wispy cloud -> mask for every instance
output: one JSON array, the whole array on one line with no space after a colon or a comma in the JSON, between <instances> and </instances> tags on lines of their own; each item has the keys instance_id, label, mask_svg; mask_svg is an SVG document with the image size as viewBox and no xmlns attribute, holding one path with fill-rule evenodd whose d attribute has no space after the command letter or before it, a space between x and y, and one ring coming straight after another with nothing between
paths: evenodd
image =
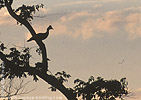
<instances>
[{"instance_id":1,"label":"wispy cloud","mask_svg":"<svg viewBox=\"0 0 141 100\"><path fill-rule=\"evenodd\" d=\"M120 10L118 10L108 11L104 13L95 12L95 13L87 11L81 11L68 13L60 17L54 21L52 20L51 24L53 25L55 29L52 33L55 35L53 36L60 35L66 35L70 36L74 38L81 38L86 40L87 39L96 37L100 37L100 38L105 36L117 34L120 32L121 32L128 35L128 38L133 40L134 39L141 37L141 15L140 11L141 7L129 7L131 8L127 8ZM1 16L0 21L0 25L15 24L17 23L14 21L5 10L1 10L0 12ZM43 32L43 30L46 31L47 26L45 22L46 19L36 24L34 24L34 26L37 32ZM45 9L43 9L40 11L46 15L47 13L48 15L49 10ZM102 5L95 5L95 7L100 6ZM28 38L30 37L28 36L27 36ZM85 2L87 1L82 1Z\"/></svg>"},{"instance_id":2,"label":"wispy cloud","mask_svg":"<svg viewBox=\"0 0 141 100\"><path fill-rule=\"evenodd\" d=\"M68 29L67 29L66 25L56 22L57 23L53 23L53 27L56 29L52 31L52 34L55 35L69 35Z\"/></svg>"},{"instance_id":3,"label":"wispy cloud","mask_svg":"<svg viewBox=\"0 0 141 100\"><path fill-rule=\"evenodd\" d=\"M84 4L97 2L94 0L83 1L85 0L82 1L77 1L64 3L60 4L60 6L64 6L73 5Z\"/></svg>"},{"instance_id":4,"label":"wispy cloud","mask_svg":"<svg viewBox=\"0 0 141 100\"><path fill-rule=\"evenodd\" d=\"M95 9L95 8L99 8L102 7L102 4L96 4L92 7Z\"/></svg>"},{"instance_id":5,"label":"wispy cloud","mask_svg":"<svg viewBox=\"0 0 141 100\"><path fill-rule=\"evenodd\" d=\"M128 34L129 38L128 36L129 39L134 39L140 37L141 37L141 30L140 32L141 26L140 18L141 14L138 12L140 11L140 7L134 8L135 7L129 8L128 8L121 10L110 11L106 12L103 14L96 13L96 14L91 13L86 11L77 12L68 14L64 16L63 16L59 19L57 24L56 27L59 27L63 25L64 28L61 30L66 30L61 32L61 33L67 35L71 36L75 38L80 37L84 39L88 39L94 37L103 37L107 35L112 35L117 34L122 31L122 33L127 34ZM62 33L64 32L66 32L66 33ZM54 24L55 26L55 23Z\"/></svg>"},{"instance_id":6,"label":"wispy cloud","mask_svg":"<svg viewBox=\"0 0 141 100\"><path fill-rule=\"evenodd\" d=\"M131 7L133 8L128 8L120 10L106 11L108 12L102 13L94 13L86 11L75 12L69 13L61 17L55 21L52 21L51 23L54 27L54 29L56 30L52 31L52 35L56 36L59 35L65 35L70 36L74 38L81 38L85 40L91 38L101 38L105 36L113 35L121 33L126 34L127 34L129 39L135 39L139 37L141 37L141 30L140 32L141 27L140 16L141 16L140 11L140 7ZM40 24L35 24L35 29L39 32L41 32L47 28L45 27L47 27L45 22L40 22Z\"/></svg>"},{"instance_id":7,"label":"wispy cloud","mask_svg":"<svg viewBox=\"0 0 141 100\"><path fill-rule=\"evenodd\" d=\"M63 16L60 18L62 22L67 22L72 21L76 19L79 19L83 17L87 17L96 16L98 14L90 13L87 11L81 11L79 12L73 12L64 16Z\"/></svg>"},{"instance_id":8,"label":"wispy cloud","mask_svg":"<svg viewBox=\"0 0 141 100\"><path fill-rule=\"evenodd\" d=\"M82 0L80 1L76 1L64 3L60 4L60 6L67 6L72 5L85 4L93 3L102 2L119 2L123 0Z\"/></svg>"},{"instance_id":9,"label":"wispy cloud","mask_svg":"<svg viewBox=\"0 0 141 100\"><path fill-rule=\"evenodd\" d=\"M96 14L90 13L86 11L83 11L79 12L74 12L61 17L58 21L57 25L55 22L54 25L56 24L56 28L57 27L63 26L63 30L62 28L61 33L66 35L71 36L74 38L76 38L80 37L84 39L87 39L93 36L93 32L92 34L93 29L91 29L90 30L89 25L83 24L84 20L83 19L87 20L84 18L94 17L98 15ZM58 32L59 31L60 33L59 29L58 31L55 32Z\"/></svg>"},{"instance_id":10,"label":"wispy cloud","mask_svg":"<svg viewBox=\"0 0 141 100\"><path fill-rule=\"evenodd\" d=\"M44 8L40 9L39 13L38 10L35 14L36 17L36 15L43 16L49 13L50 11L49 7L47 10L47 8Z\"/></svg>"},{"instance_id":11,"label":"wispy cloud","mask_svg":"<svg viewBox=\"0 0 141 100\"><path fill-rule=\"evenodd\" d=\"M16 26L16 21L10 16L6 9L1 9L0 12L0 25L14 25L15 24ZM47 15L45 14L49 14L47 13L51 10L50 9L42 8L41 10L40 8L40 12L36 12L34 16L36 16L41 17Z\"/></svg>"},{"instance_id":12,"label":"wispy cloud","mask_svg":"<svg viewBox=\"0 0 141 100\"><path fill-rule=\"evenodd\" d=\"M131 39L135 39L136 38L141 37L141 13L136 13L132 14L131 13L128 17L127 15L126 22L127 20L126 30L129 34L129 38Z\"/></svg>"}]
</instances>

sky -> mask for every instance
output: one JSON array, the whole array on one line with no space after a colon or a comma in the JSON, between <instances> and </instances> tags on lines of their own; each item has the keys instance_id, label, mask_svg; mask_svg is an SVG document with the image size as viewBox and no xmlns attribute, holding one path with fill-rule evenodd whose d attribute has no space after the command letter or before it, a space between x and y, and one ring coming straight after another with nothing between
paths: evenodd
<instances>
[{"instance_id":1,"label":"sky","mask_svg":"<svg viewBox=\"0 0 141 100\"><path fill-rule=\"evenodd\" d=\"M129 84L129 89L133 94L132 98L126 97L126 100L141 100L141 60L141 44L140 46L141 40L141 0L76 0L29 0L15 0L13 7L15 8L23 4L29 4L27 5L43 3L46 6L34 15L39 17L35 17L32 24L35 29L37 33L45 32L47 27L51 24L55 30L51 30L48 38L44 42L47 47L48 56L51 60L49 63L49 70L53 73L60 71L65 71L73 76L69 79L69 83L64 84L69 87L73 87L73 80L78 78L86 81L90 76L94 76L95 78L99 76L105 79L116 79L120 80L121 78L126 77ZM0 40L5 43L9 47L14 45L21 46L28 46L32 47L37 46L35 42L28 43L25 41L31 37L31 36L27 29L22 26L16 25L16 21L11 18L7 12L5 8L0 11ZM38 88L35 91L25 96L61 96L65 100L67 100L59 92L53 93L48 90L49 85L45 83L41 78L39 82L33 82L31 88L35 86ZM33 57L31 59L31 64L37 61L40 61L40 57L35 52L35 48L31 49ZM119 63L123 61L122 65ZM29 77L28 80L32 80Z\"/></svg>"}]
</instances>

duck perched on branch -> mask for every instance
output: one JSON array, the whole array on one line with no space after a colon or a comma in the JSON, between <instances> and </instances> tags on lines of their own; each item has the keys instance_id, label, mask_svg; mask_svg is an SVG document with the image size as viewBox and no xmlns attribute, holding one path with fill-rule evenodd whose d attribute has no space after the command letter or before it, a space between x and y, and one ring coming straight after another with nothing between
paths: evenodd
<instances>
[{"instance_id":1,"label":"duck perched on branch","mask_svg":"<svg viewBox=\"0 0 141 100\"><path fill-rule=\"evenodd\" d=\"M37 36L32 37L28 40L26 41L28 42L34 40L43 40L47 38L49 34L49 30L52 29L53 29L53 28L50 24L49 27L48 27L46 32L44 33L39 33L35 35Z\"/></svg>"}]
</instances>

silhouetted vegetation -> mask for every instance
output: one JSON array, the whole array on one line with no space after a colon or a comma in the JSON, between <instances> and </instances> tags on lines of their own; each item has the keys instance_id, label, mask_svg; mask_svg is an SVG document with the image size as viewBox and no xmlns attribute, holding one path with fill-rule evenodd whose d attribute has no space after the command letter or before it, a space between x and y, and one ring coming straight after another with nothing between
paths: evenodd
<instances>
[{"instance_id":1,"label":"silhouetted vegetation","mask_svg":"<svg viewBox=\"0 0 141 100\"><path fill-rule=\"evenodd\" d=\"M122 96L128 94L128 90L127 85L126 78L122 78L120 81L116 80L104 80L103 78L99 77L96 79L92 76L89 78L87 82L83 81L84 80L76 79L74 82L75 86L72 88L67 88L64 84L65 81L66 83L71 76L64 71L60 72L58 72L54 75L52 74L48 74L48 62L49 60L47 56L47 52L46 47L43 41L42 40L44 39L36 38L37 34L31 24L31 20L33 20L33 14L41 8L43 8L43 4L38 5L34 5L28 6L23 4L23 5L16 9L12 9L13 0L0 0L0 8L1 8L5 7L11 16L16 20L18 24L25 26L28 29L32 36L31 40L35 40L35 41L39 47L40 48L36 50L42 57L42 62L36 62L34 66L31 66L30 63L29 64L31 56L29 47L25 47L20 50L15 47L10 48L6 48L3 42L0 43L0 58L2 62L0 71L4 70L2 74L4 75L0 78L1 79L5 79L7 78L12 79L16 77L20 78L22 77L33 76L33 80L36 81L40 78L44 80L46 82L52 86L48 89L52 89L50 90L53 91L59 90L68 100L78 100L78 98L82 98L84 100L116 100L116 98L118 98L122 99ZM5 54L5 50L9 50L9 52ZM4 69L2 69L2 68L2 63L4 67Z\"/></svg>"},{"instance_id":2,"label":"silhouetted vegetation","mask_svg":"<svg viewBox=\"0 0 141 100\"><path fill-rule=\"evenodd\" d=\"M0 98L7 98L7 100L11 100L12 97L15 96L27 94L35 90L35 88L29 90L28 87L27 87L30 82L31 81L24 82L24 78L19 79L15 78L10 78L12 79L6 78L8 79L1 80L0 89L1 89Z\"/></svg>"}]
</instances>

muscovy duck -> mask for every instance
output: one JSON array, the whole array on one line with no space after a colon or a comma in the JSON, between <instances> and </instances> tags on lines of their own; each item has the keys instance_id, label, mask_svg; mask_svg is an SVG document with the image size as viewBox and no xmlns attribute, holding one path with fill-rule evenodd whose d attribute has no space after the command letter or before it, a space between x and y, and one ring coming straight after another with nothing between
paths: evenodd
<instances>
[{"instance_id":1,"label":"muscovy duck","mask_svg":"<svg viewBox=\"0 0 141 100\"><path fill-rule=\"evenodd\" d=\"M40 33L36 34L33 38L32 36L29 40L26 41L28 42L34 40L43 40L47 38L49 34L49 30L54 28L50 25L48 26L50 27L48 27L46 32L44 33Z\"/></svg>"}]
</instances>

